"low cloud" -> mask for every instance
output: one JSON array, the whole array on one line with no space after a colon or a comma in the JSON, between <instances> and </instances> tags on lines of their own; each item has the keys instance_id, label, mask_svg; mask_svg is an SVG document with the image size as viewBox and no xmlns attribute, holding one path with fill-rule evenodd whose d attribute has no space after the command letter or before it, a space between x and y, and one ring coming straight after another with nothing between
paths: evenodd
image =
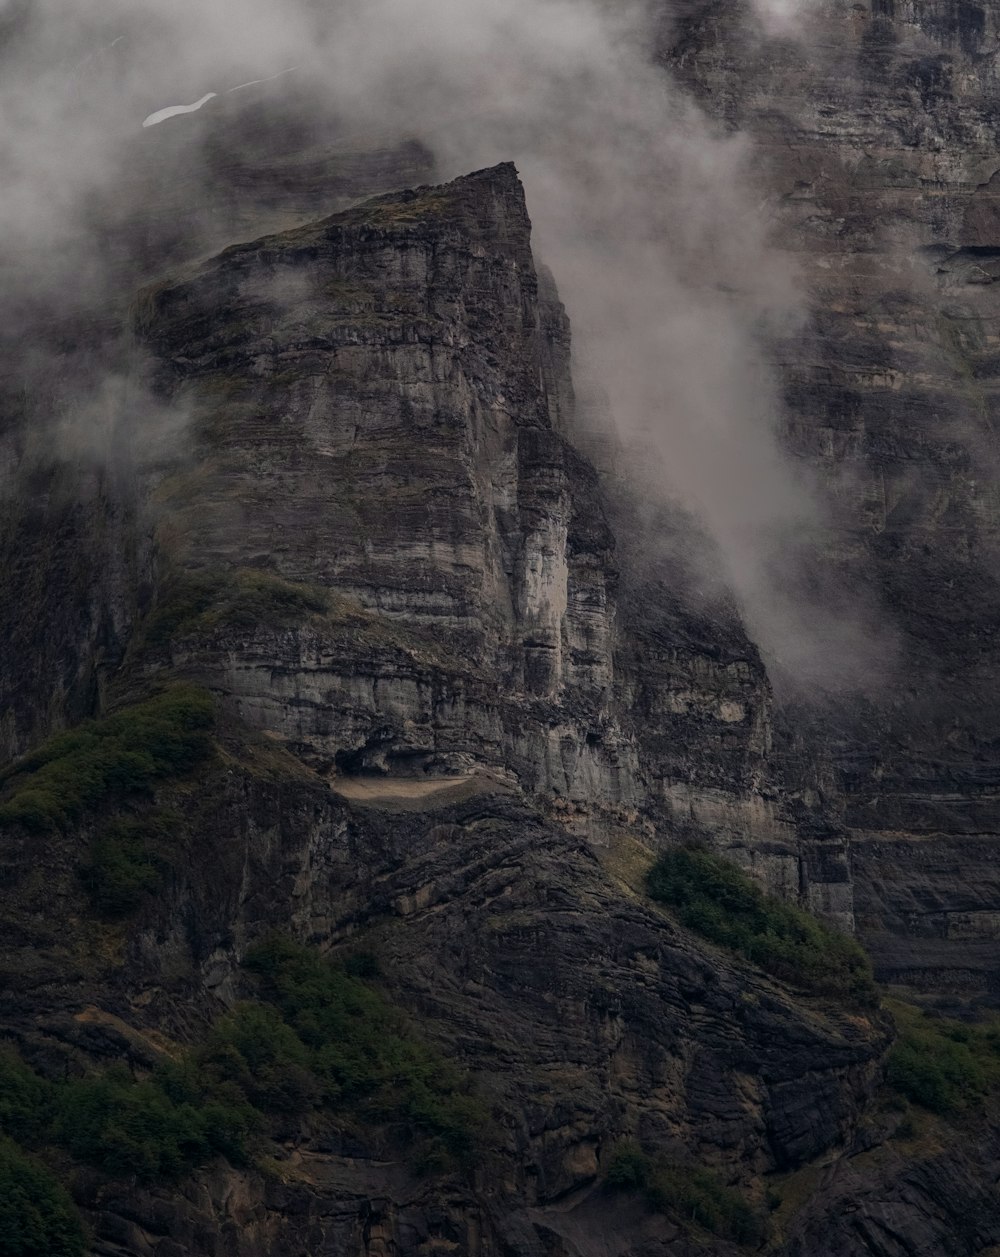
<instances>
[{"instance_id":1,"label":"low cloud","mask_svg":"<svg viewBox=\"0 0 1000 1257\"><path fill-rule=\"evenodd\" d=\"M0 199L0 268L9 294L58 300L70 287L97 294L115 281L106 272L107 241L96 247L102 205L133 196L129 163L145 120L149 136L195 122L177 107L197 108L201 126L230 90L288 73L304 109L316 109L340 135L418 137L433 150L443 178L512 158L523 175L536 231L536 252L552 269L573 322L576 355L608 395L620 445L647 493L681 501L701 519L721 550L731 583L765 652L811 682L844 684L846 658L861 660L853 680L866 683L871 634L824 585L819 549L803 542L823 531L823 507L779 445L780 395L768 355L773 337L789 332L801 315L796 269L771 237L773 222L757 155L744 137L724 132L651 58L655 13L650 4L591 0L299 0L231 0L211 6L192 0L106 0L98 14L65 0L0 7L8 23L0 63L0 160L6 175ZM803 13L783 0L758 0L768 30L790 29Z\"/></svg>"}]
</instances>

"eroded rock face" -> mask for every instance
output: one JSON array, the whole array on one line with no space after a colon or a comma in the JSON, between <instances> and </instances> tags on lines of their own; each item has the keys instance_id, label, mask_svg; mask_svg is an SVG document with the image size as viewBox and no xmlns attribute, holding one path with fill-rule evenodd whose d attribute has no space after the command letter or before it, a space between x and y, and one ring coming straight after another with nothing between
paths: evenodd
<instances>
[{"instance_id":1,"label":"eroded rock face","mask_svg":"<svg viewBox=\"0 0 1000 1257\"><path fill-rule=\"evenodd\" d=\"M996 507L996 320L1000 310L993 274L1000 238L994 207L997 162L997 7L987 4L821 4L808 11L793 38L765 40L747 11L725 4L681 6L663 39L662 54L709 110L754 136L766 168L762 178L779 216L778 242L795 252L809 309L805 332L776 350L785 383L788 447L818 472L833 523L825 559L855 598L869 601L871 630L896 636L889 694L872 674L855 696L822 705L815 720L798 700L787 717L833 773L826 788L843 801L831 808L848 828L861 931L887 980L992 1001L998 961L990 908L998 820L996 768L1000 525Z\"/></svg>"},{"instance_id":2,"label":"eroded rock face","mask_svg":"<svg viewBox=\"0 0 1000 1257\"><path fill-rule=\"evenodd\" d=\"M523 193L513 166L502 166L447 185L384 198L312 226L229 250L188 278L159 285L143 299L144 337L161 363L160 388L193 411L198 450L192 468L160 485L161 534L180 563L236 567L268 565L284 578L334 591L362 611L354 639L338 629L173 643L173 663L209 667L239 714L343 772L446 775L479 766L502 772L600 837L609 824L678 815L728 844L775 838L788 870L796 836L761 795L769 735L770 694L760 661L731 610L701 617L660 587L620 588L597 475L566 437L572 414L567 325L548 278L540 296Z\"/></svg>"},{"instance_id":3,"label":"eroded rock face","mask_svg":"<svg viewBox=\"0 0 1000 1257\"><path fill-rule=\"evenodd\" d=\"M617 1143L626 1136L713 1168L726 1180L749 1185L850 1143L881 1072L889 1025L884 1015L802 1000L740 962L706 949L649 903L622 857L599 862L592 845L546 820L514 794L482 782L462 799L345 801L291 760L261 760L230 741L198 784L161 791L161 802L181 811L190 840L163 893L146 905L117 956L102 951L73 872L73 851L87 831L44 845L7 836L4 849L2 959L4 980L0 1002L6 1032L33 1062L49 1070L122 1060L141 1070L155 1061L157 1035L183 1039L248 991L240 961L249 942L278 927L330 949L366 947L379 955L388 988L451 1059L471 1070L498 1123L485 1159L470 1179L414 1175L378 1130L290 1128L267 1175L216 1168L171 1191L107 1185L83 1175L76 1188L95 1228L95 1253L235 1254L383 1252L385 1244L415 1254L434 1238L473 1253L546 1253L558 1235L565 1254L642 1253L655 1241L696 1253L698 1240L599 1185ZM60 905L59 928L44 924L41 903Z\"/></svg>"}]
</instances>

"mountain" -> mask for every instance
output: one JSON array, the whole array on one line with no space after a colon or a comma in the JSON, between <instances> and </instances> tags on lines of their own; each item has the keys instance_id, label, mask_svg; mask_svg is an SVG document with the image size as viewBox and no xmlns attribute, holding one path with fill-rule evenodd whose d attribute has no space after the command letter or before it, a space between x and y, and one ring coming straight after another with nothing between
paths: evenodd
<instances>
[{"instance_id":1,"label":"mountain","mask_svg":"<svg viewBox=\"0 0 1000 1257\"><path fill-rule=\"evenodd\" d=\"M531 204L510 161L442 182L429 146L413 138L327 143L290 79L149 130L128 160L129 184L96 208L101 284L27 297L3 332L0 513L0 1025L0 1241L13 1255L515 1254L526 1257L766 1252L792 1257L966 1256L999 1247L996 809L996 473L992 420L996 12L971 5L822 6L804 32L767 34L752 11L721 0L679 5L659 31L658 61L719 124L752 137L777 236L797 255L806 314L771 338L787 448L827 511L810 570L862 609L893 648L859 677L833 624L824 679L795 677L727 588L699 581L699 554L713 543L682 506L643 504L574 359L571 320L532 239Z\"/></svg>"}]
</instances>

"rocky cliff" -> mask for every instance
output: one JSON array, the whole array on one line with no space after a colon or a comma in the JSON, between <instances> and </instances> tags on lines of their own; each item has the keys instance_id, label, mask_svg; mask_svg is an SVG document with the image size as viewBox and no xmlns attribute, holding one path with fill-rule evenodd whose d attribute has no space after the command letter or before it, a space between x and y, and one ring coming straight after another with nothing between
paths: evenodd
<instances>
[{"instance_id":1,"label":"rocky cliff","mask_svg":"<svg viewBox=\"0 0 1000 1257\"><path fill-rule=\"evenodd\" d=\"M868 600L875 620L895 634L898 654L888 695L869 684L869 702L823 703L808 737L832 765L836 810L847 830L859 928L885 980L988 1003L995 996L997 889L992 852L997 827L995 762L997 571L996 451L994 442L996 297L991 268L999 245L993 209L996 159L996 10L986 5L827 4L813 11L803 33L764 41L751 18L724 4L685 8L663 36L661 54L711 112L753 135L767 164L765 180L781 222L780 240L795 252L809 295L806 327L777 350L785 382L788 448L819 474L835 525L827 553L858 601ZM801 728L804 713L799 699L788 719Z\"/></svg>"},{"instance_id":2,"label":"rocky cliff","mask_svg":"<svg viewBox=\"0 0 1000 1257\"><path fill-rule=\"evenodd\" d=\"M724 2L683 7L663 31L661 55L710 109L755 136L809 286L810 320L779 347L790 450L817 468L832 510L826 558L887 617L901 644L891 687L808 695L773 683L731 597L693 598L672 568L641 561L643 535L614 482L591 465L576 423L568 321L551 278L535 261L523 188L509 163L434 186L429 155L415 143L367 154L317 151L312 131L275 168L273 138L238 110L225 123L241 162L214 152L212 209L176 224L185 152L135 169L137 187L159 179L155 213L109 240L117 283L108 302L13 331L3 383L2 583L0 839L4 1039L39 1076L57 1082L123 1062L140 1081L199 1046L262 992L247 959L275 931L380 975L373 984L471 1082L488 1146L471 1164L413 1164L391 1105L374 1117L270 1111L254 1158L217 1158L173 1179L86 1169L50 1151L85 1215L94 1254L515 1254L568 1257L766 1250L787 1255L979 1254L1000 1243L993 1104L912 1113L884 1083L893 1023L886 1010L772 978L651 900L644 878L657 852L693 840L725 853L766 885L863 938L883 980L930 998L989 1004L996 984L994 643L996 519L991 429L990 11L824 8L812 40L766 39L752 17ZM95 362L95 342L122 384L109 404L113 457L59 458L37 436ZM701 1166L700 1191L769 1225L707 1224L705 1206L611 1188L632 1145L670 1166ZM193 750L143 704L180 692L209 696L210 730ZM59 380L21 368L30 334L64 355Z\"/></svg>"}]
</instances>

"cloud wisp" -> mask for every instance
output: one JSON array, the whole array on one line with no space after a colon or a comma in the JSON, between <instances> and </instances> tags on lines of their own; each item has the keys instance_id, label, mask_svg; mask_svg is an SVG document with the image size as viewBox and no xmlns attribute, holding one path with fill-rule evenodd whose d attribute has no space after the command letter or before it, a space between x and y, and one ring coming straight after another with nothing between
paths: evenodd
<instances>
[{"instance_id":1,"label":"cloud wisp","mask_svg":"<svg viewBox=\"0 0 1000 1257\"><path fill-rule=\"evenodd\" d=\"M770 339L800 317L795 270L771 238L773 221L747 139L721 131L652 58L654 5L635 0L342 0L229 0L215 6L189 0L106 0L98 18L65 0L37 0L21 9L0 56L0 160L11 175L0 198L0 268L15 290L32 278L24 259L43 259L59 290L69 263L89 283L87 225L95 196L128 192L127 159L138 131L166 122L179 130L230 81L237 91L284 76L343 135L413 136L429 144L444 178L512 158L524 177L536 234L536 252L552 269L574 325L576 353L609 396L621 445L649 493L681 500L703 520L723 554L729 578L765 651L805 679L850 678L846 658L864 659L866 632L825 600L821 582L808 597L793 572L803 555L802 540L823 526L815 496L783 454L778 437L779 389L767 359ZM788 0L760 0L776 22Z\"/></svg>"}]
</instances>

